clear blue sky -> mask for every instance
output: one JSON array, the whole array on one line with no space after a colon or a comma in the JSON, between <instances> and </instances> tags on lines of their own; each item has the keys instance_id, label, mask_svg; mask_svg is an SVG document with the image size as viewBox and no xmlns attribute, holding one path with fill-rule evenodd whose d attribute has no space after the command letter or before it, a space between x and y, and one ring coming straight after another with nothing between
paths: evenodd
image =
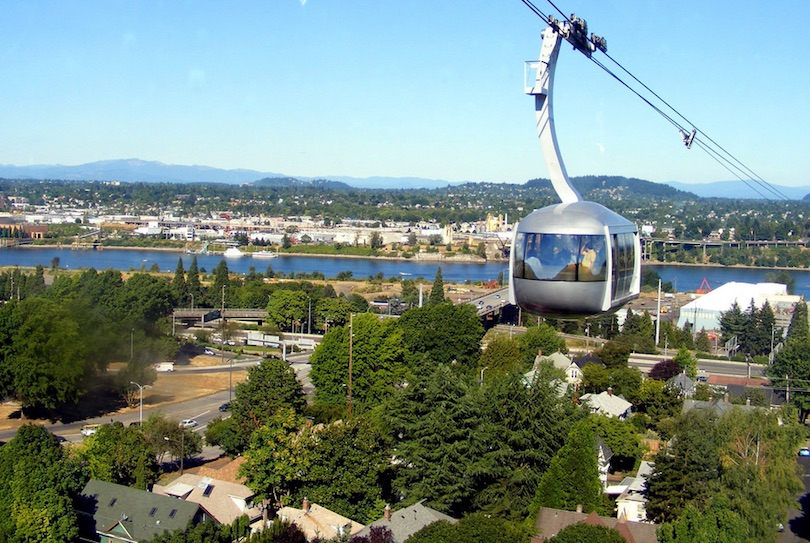
<instances>
[{"instance_id":1,"label":"clear blue sky","mask_svg":"<svg viewBox=\"0 0 810 543\"><path fill-rule=\"evenodd\" d=\"M543 22L518 0L307 0L215 1L5 0L0 21L0 164L78 164L108 159L129 158L231 169L242 168L304 176L412 176L455 181L522 182L547 175L535 134L532 98L523 94L523 61L537 58ZM810 18L810 1L785 0L767 4L745 0L557 0L560 10L586 18L590 30L607 38L609 53L714 139L771 184L810 185L809 117L810 67L805 24ZM674 128L596 66L564 45L560 55L555 91L555 117L564 160L571 175L602 174L697 183L735 178L699 149L685 150ZM554 13L546 0L534 0L544 13Z\"/></svg>"}]
</instances>

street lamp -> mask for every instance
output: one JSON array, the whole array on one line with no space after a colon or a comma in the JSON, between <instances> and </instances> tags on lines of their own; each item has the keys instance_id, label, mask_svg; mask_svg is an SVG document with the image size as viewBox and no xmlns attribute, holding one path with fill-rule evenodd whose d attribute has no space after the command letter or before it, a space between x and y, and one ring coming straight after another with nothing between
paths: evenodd
<instances>
[{"instance_id":1,"label":"street lamp","mask_svg":"<svg viewBox=\"0 0 810 543\"><path fill-rule=\"evenodd\" d=\"M151 388L151 385L141 385L133 381L129 383L138 387L140 395L139 414L139 424L142 425L143 419L143 392L144 388Z\"/></svg>"},{"instance_id":2,"label":"street lamp","mask_svg":"<svg viewBox=\"0 0 810 543\"><path fill-rule=\"evenodd\" d=\"M484 373L488 368L489 367L485 367L481 369L480 374L479 382L479 386L481 386L483 385L483 381Z\"/></svg>"},{"instance_id":3,"label":"street lamp","mask_svg":"<svg viewBox=\"0 0 810 543\"><path fill-rule=\"evenodd\" d=\"M182 429L180 437L181 452L180 453L180 475L183 475L184 467L184 458L185 454L184 445L184 441L185 429ZM168 437L164 437L165 441L170 443L173 441Z\"/></svg>"}]
</instances>

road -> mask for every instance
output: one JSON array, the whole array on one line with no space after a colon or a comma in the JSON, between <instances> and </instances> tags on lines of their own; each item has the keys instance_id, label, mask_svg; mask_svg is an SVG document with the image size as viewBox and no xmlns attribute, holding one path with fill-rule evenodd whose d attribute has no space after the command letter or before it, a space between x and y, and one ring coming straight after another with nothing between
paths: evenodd
<instances>
[{"instance_id":1,"label":"road","mask_svg":"<svg viewBox=\"0 0 810 543\"><path fill-rule=\"evenodd\" d=\"M810 541L810 522L808 522L808 516L810 513L810 457L798 457L797 461L802 469L803 474L804 492L798 499L799 508L789 511L789 519L784 531L777 539L778 543L797 543Z\"/></svg>"}]
</instances>

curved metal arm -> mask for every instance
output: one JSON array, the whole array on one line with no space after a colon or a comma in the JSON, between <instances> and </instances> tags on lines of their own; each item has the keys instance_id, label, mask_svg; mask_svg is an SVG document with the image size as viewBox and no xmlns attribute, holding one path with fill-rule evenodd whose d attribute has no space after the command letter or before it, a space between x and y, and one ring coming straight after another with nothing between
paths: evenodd
<instances>
[{"instance_id":1,"label":"curved metal arm","mask_svg":"<svg viewBox=\"0 0 810 543\"><path fill-rule=\"evenodd\" d=\"M563 203L569 203L582 201L582 197L570 182L558 147L554 125L552 106L552 94L554 74L560 45L563 37L554 27L550 26L542 32L543 40L539 61L536 65L536 78L533 86L526 89L527 94L535 95L535 106L537 130L541 148L551 181L554 188Z\"/></svg>"}]
</instances>

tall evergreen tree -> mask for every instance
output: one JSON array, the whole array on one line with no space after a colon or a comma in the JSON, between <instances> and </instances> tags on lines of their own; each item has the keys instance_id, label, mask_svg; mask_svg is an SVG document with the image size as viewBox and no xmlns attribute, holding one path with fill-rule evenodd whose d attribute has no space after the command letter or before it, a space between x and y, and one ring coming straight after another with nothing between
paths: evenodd
<instances>
[{"instance_id":1,"label":"tall evergreen tree","mask_svg":"<svg viewBox=\"0 0 810 543\"><path fill-rule=\"evenodd\" d=\"M202 298L204 293L201 283L196 255L194 255L188 271L186 282L189 295L192 299L197 301L197 307L202 306L203 302Z\"/></svg>"},{"instance_id":2,"label":"tall evergreen tree","mask_svg":"<svg viewBox=\"0 0 810 543\"><path fill-rule=\"evenodd\" d=\"M173 295L175 299L175 303L184 306L188 299L188 288L186 282L184 265L181 257L178 261L171 286Z\"/></svg>"},{"instance_id":3,"label":"tall evergreen tree","mask_svg":"<svg viewBox=\"0 0 810 543\"><path fill-rule=\"evenodd\" d=\"M428 305L437 305L445 302L444 288L441 267L438 267L428 300Z\"/></svg>"},{"instance_id":4,"label":"tall evergreen tree","mask_svg":"<svg viewBox=\"0 0 810 543\"><path fill-rule=\"evenodd\" d=\"M793 313L787 333L786 344L806 344L810 338L810 325L808 322L808 311L806 301L802 298L794 307Z\"/></svg>"}]
</instances>

